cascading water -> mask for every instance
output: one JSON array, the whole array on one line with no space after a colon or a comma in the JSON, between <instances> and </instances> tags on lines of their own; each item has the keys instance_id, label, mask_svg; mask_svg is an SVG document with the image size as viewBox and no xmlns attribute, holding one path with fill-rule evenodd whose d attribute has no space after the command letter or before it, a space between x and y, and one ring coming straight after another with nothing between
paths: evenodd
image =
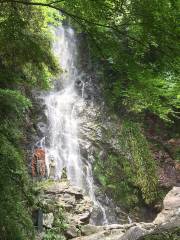
<instances>
[{"instance_id":1,"label":"cascading water","mask_svg":"<svg viewBox=\"0 0 180 240\"><path fill-rule=\"evenodd\" d=\"M63 167L67 172L67 176L72 184L82 187L83 185L83 179L82 162L80 157L78 139L78 120L76 116L76 103L81 100L75 90L75 81L78 77L78 73L75 65L77 52L76 47L74 34L71 28L66 30L63 28L59 28L56 32L57 41L54 47L55 48L55 52L59 59L63 72L60 77L60 79L56 81L55 85L54 90L47 95L45 99L45 103L47 108L47 112L46 112L49 124L49 146L47 149L47 159L53 159L56 165L55 170L55 178L61 178Z\"/></svg>"},{"instance_id":2,"label":"cascading water","mask_svg":"<svg viewBox=\"0 0 180 240\"><path fill-rule=\"evenodd\" d=\"M96 199L94 192L94 187L91 163L87 162L86 164L81 160L78 135L79 131L78 119L78 108L83 105L83 95L84 91L83 74L79 72L77 66L76 66L78 54L75 35L73 30L71 28L59 27L56 31L56 42L54 46L55 53L59 60L59 63L63 71L59 79L55 81L53 90L48 93L44 98L46 109L46 114L48 121L48 146L46 146L46 154L47 166L50 166L50 161L54 161L55 168L54 177L56 179L60 179L64 168L66 171L67 177L71 184L75 185L83 189L90 197L94 203L101 211L102 219L101 224L106 224L108 223L104 209ZM81 93L77 92L76 84L81 85Z\"/></svg>"}]
</instances>

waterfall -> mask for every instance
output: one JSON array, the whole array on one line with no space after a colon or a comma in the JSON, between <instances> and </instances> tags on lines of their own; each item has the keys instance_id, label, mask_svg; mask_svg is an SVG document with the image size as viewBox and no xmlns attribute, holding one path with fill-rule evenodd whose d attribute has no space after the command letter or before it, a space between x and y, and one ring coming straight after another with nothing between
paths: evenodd
<instances>
[{"instance_id":1,"label":"waterfall","mask_svg":"<svg viewBox=\"0 0 180 240\"><path fill-rule=\"evenodd\" d=\"M55 30L56 36L56 40L54 46L54 50L59 62L62 72L59 77L54 83L53 89L44 95L44 100L46 108L46 113L48 124L48 144L46 144L46 157L47 167L54 163L54 168L53 179L60 179L64 170L71 184L75 185L83 189L85 193L89 195L96 207L100 209L102 217L101 224L106 224L108 223L104 209L96 199L94 191L94 186L91 162L84 163L81 158L79 143L79 120L78 111L83 105L84 101L84 90L83 73L77 68L78 55L76 38L73 30L68 27L60 27ZM47 172L51 175L51 169L49 167ZM81 89L80 93L77 89L77 84Z\"/></svg>"},{"instance_id":2,"label":"waterfall","mask_svg":"<svg viewBox=\"0 0 180 240\"><path fill-rule=\"evenodd\" d=\"M78 186L82 188L83 187L84 179L83 168L80 153L78 139L78 121L76 107L77 109L77 103L83 100L76 91L75 87L75 83L79 77L78 75L78 71L75 65L77 56L76 39L75 39L73 30L70 28L66 29L61 27L56 30L56 41L54 45L54 49L55 53L59 60L59 63L63 71L63 72L60 76L60 78L55 81L54 89L45 97L46 113L48 121L49 126L48 130L49 138L49 146L46 150L47 160L53 160L55 165L55 178L60 179L64 168L65 168L67 176L71 183Z\"/></svg>"}]
</instances>

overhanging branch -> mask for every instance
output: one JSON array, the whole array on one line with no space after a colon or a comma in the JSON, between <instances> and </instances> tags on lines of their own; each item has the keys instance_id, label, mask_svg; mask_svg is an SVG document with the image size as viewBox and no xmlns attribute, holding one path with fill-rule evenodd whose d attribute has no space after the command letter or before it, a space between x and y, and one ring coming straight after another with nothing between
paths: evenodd
<instances>
[{"instance_id":1,"label":"overhanging branch","mask_svg":"<svg viewBox=\"0 0 180 240\"><path fill-rule=\"evenodd\" d=\"M117 26L108 25L95 22L87 19L78 15L73 14L68 12L59 6L55 6L54 4L60 3L66 0L53 1L48 3L34 2L29 2L21 0L0 0L0 4L3 3L15 3L19 4L35 6L48 7L54 9L71 18L75 21L80 24L81 20L83 25L85 23L86 23L90 25L99 26L97 27L102 27L115 31L118 35L122 35L121 36L125 34L126 33L118 28L123 25L125 25L124 24ZM136 37L128 36L128 38L135 42L141 44L139 45L147 46L146 43L145 43L139 39L134 38ZM160 49L156 49L160 52L169 57L169 54L166 53L162 50Z\"/></svg>"}]
</instances>

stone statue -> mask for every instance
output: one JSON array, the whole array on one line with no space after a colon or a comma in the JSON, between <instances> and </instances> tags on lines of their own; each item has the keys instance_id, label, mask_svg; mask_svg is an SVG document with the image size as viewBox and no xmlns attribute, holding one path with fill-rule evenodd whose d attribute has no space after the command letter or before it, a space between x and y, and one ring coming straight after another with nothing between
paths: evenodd
<instances>
[{"instance_id":1,"label":"stone statue","mask_svg":"<svg viewBox=\"0 0 180 240\"><path fill-rule=\"evenodd\" d=\"M49 178L54 179L55 177L56 164L54 159L53 156L50 156L49 169Z\"/></svg>"},{"instance_id":2,"label":"stone statue","mask_svg":"<svg viewBox=\"0 0 180 240\"><path fill-rule=\"evenodd\" d=\"M63 168L62 173L61 179L62 178L63 179L67 179L67 173L65 168Z\"/></svg>"},{"instance_id":3,"label":"stone statue","mask_svg":"<svg viewBox=\"0 0 180 240\"><path fill-rule=\"evenodd\" d=\"M46 172L45 155L45 150L41 148L36 148L38 149L35 149L33 156L32 163L31 161L32 175L34 177L46 177Z\"/></svg>"}]
</instances>

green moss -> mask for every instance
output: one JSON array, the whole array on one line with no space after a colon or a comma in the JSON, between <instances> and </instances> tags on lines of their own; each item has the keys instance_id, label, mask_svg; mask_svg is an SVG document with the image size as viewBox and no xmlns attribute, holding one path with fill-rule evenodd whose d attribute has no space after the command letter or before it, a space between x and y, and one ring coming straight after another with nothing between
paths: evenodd
<instances>
[{"instance_id":1,"label":"green moss","mask_svg":"<svg viewBox=\"0 0 180 240\"><path fill-rule=\"evenodd\" d=\"M102 186L103 191L104 191L113 197L113 198L118 204L119 200L123 206L124 204L124 207L129 207L127 208L134 206L139 203L139 196L138 198L139 193L138 192L139 190L129 182L123 170L123 164L122 164L124 160L123 156L111 154L112 155L109 155L107 160L103 161L97 158L94 164L94 172L95 176L99 181Z\"/></svg>"},{"instance_id":2,"label":"green moss","mask_svg":"<svg viewBox=\"0 0 180 240\"><path fill-rule=\"evenodd\" d=\"M58 235L60 234L55 233L53 229L50 229L49 231L48 229L43 239L44 240L64 240L67 239L63 236Z\"/></svg>"},{"instance_id":3,"label":"green moss","mask_svg":"<svg viewBox=\"0 0 180 240\"><path fill-rule=\"evenodd\" d=\"M144 136L142 131L140 125L131 121L123 121L120 142L125 160L123 163L124 172L125 172L130 182L141 190L142 196L146 203L148 204L154 201L157 197L157 185L158 181L156 171L156 163L154 159L150 150L148 142Z\"/></svg>"},{"instance_id":4,"label":"green moss","mask_svg":"<svg viewBox=\"0 0 180 240\"><path fill-rule=\"evenodd\" d=\"M65 216L63 208L59 207L56 204L54 207L53 213L55 218L54 219L53 225L51 229L47 230L46 229L45 235L43 239L44 240L65 240L65 232L68 226L66 217Z\"/></svg>"},{"instance_id":5,"label":"green moss","mask_svg":"<svg viewBox=\"0 0 180 240\"><path fill-rule=\"evenodd\" d=\"M31 187L24 164L23 155L11 141L0 132L0 173L1 171L0 186L1 191L0 198L0 230L1 228L0 239L2 240L6 239L23 240L32 239L34 238L34 234L32 222L30 216L31 207L33 203L33 200L31 194Z\"/></svg>"},{"instance_id":6,"label":"green moss","mask_svg":"<svg viewBox=\"0 0 180 240\"><path fill-rule=\"evenodd\" d=\"M45 179L47 180L39 181L37 182L35 188L37 191L42 190L44 190L54 184L54 180L50 179Z\"/></svg>"},{"instance_id":7,"label":"green moss","mask_svg":"<svg viewBox=\"0 0 180 240\"><path fill-rule=\"evenodd\" d=\"M63 235L68 226L67 220L64 213L64 209L61 207L59 207L55 212L54 228L59 232L57 233L62 233Z\"/></svg>"},{"instance_id":8,"label":"green moss","mask_svg":"<svg viewBox=\"0 0 180 240\"><path fill-rule=\"evenodd\" d=\"M139 124L131 121L126 120L122 123L120 132L118 133L119 139L119 148L121 149L121 153L114 153L110 152L106 160L102 161L97 156L94 165L94 172L96 177L99 181L102 186L104 191L110 194L117 202L121 201L125 207L130 208L138 204L144 204L142 203L150 204L158 198L158 193L157 186L158 180L156 174L156 163L152 156L148 143L142 132L141 128Z\"/></svg>"}]
</instances>

